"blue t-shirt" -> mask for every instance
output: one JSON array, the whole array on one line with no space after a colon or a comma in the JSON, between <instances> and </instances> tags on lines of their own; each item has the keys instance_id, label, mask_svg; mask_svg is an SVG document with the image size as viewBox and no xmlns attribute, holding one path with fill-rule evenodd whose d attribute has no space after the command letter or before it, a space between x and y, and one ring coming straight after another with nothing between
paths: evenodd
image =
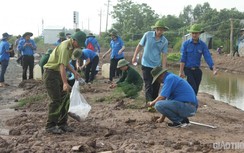
<instances>
[{"instance_id":1,"label":"blue t-shirt","mask_svg":"<svg viewBox=\"0 0 244 153\"><path fill-rule=\"evenodd\" d=\"M88 44L88 43L92 43L93 46L95 50L94 51L98 53L100 53L100 46L96 38L94 37L88 37L85 42L85 46L89 45Z\"/></svg>"},{"instance_id":2,"label":"blue t-shirt","mask_svg":"<svg viewBox=\"0 0 244 153\"><path fill-rule=\"evenodd\" d=\"M82 52L81 59L86 60L89 58L91 61L94 59L95 56L96 58L97 54L95 52L89 49L83 49Z\"/></svg>"},{"instance_id":3,"label":"blue t-shirt","mask_svg":"<svg viewBox=\"0 0 244 153\"><path fill-rule=\"evenodd\" d=\"M139 43L140 45L144 47L144 52L142 58L142 65L144 66L153 68L157 66L161 66L162 64L161 53L167 53L168 49L168 40L162 35L160 39L158 40L156 40L156 38L155 31L149 31L145 33Z\"/></svg>"},{"instance_id":4,"label":"blue t-shirt","mask_svg":"<svg viewBox=\"0 0 244 153\"><path fill-rule=\"evenodd\" d=\"M29 39L31 40L26 40L23 38L21 38L18 45L18 50L21 51L22 56L23 55L34 55L34 51L36 50L36 45L34 41L35 40ZM31 43L33 47L32 49L30 46L24 46L25 43Z\"/></svg>"},{"instance_id":5,"label":"blue t-shirt","mask_svg":"<svg viewBox=\"0 0 244 153\"><path fill-rule=\"evenodd\" d=\"M162 81L163 85L160 95L167 98L169 100L174 100L182 102L190 102L196 105L197 107L198 103L197 98L194 91L187 81L172 73L168 72L167 71Z\"/></svg>"},{"instance_id":6,"label":"blue t-shirt","mask_svg":"<svg viewBox=\"0 0 244 153\"><path fill-rule=\"evenodd\" d=\"M62 40L60 39L58 39L54 44L54 46L57 46L61 44Z\"/></svg>"},{"instance_id":7,"label":"blue t-shirt","mask_svg":"<svg viewBox=\"0 0 244 153\"><path fill-rule=\"evenodd\" d=\"M124 53L123 52L120 54L118 54L119 50L124 46L124 43L120 37L118 36L116 40L111 40L110 44L110 48L113 50L111 50L110 59L119 59L124 57Z\"/></svg>"},{"instance_id":8,"label":"blue t-shirt","mask_svg":"<svg viewBox=\"0 0 244 153\"><path fill-rule=\"evenodd\" d=\"M187 40L182 44L181 49L181 57L180 61L184 63L185 63L185 67L200 67L201 63L201 61L202 55L203 55L206 62L211 69L213 69L212 68L214 64L211 55L207 46L203 41L199 39L198 43L194 43L192 38L188 40Z\"/></svg>"},{"instance_id":9,"label":"blue t-shirt","mask_svg":"<svg viewBox=\"0 0 244 153\"><path fill-rule=\"evenodd\" d=\"M0 61L7 60L9 60L10 56L10 54L11 53L5 52L9 50L10 45L4 38L2 41L1 39L0 46Z\"/></svg>"}]
</instances>

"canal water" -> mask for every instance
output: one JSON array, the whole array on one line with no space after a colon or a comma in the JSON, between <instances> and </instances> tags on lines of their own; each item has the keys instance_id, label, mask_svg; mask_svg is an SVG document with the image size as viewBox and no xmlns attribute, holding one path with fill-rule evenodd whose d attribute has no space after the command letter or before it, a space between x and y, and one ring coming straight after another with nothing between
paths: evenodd
<instances>
[{"instance_id":1,"label":"canal water","mask_svg":"<svg viewBox=\"0 0 244 153\"><path fill-rule=\"evenodd\" d=\"M233 74L224 72L220 72L215 76L213 75L211 70L202 68L203 74L203 76L200 87L199 92L205 92L214 95L215 99L218 100L222 101L238 108L242 110L244 110L244 76L239 74ZM169 68L171 72L173 72L178 75L179 69L171 68Z\"/></svg>"}]
</instances>

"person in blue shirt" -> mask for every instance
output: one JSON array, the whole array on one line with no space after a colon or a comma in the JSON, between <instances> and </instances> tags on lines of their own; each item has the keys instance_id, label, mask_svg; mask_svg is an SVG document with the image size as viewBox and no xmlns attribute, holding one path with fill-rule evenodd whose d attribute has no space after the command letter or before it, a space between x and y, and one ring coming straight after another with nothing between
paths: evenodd
<instances>
[{"instance_id":1,"label":"person in blue shirt","mask_svg":"<svg viewBox=\"0 0 244 153\"><path fill-rule=\"evenodd\" d=\"M187 82L187 81L172 73L168 72L167 73L167 69L163 69L160 65L160 67L155 67L151 72L153 79L152 83L156 82L164 84L163 85L161 91L157 98L147 104L150 106L154 106L156 110L162 114L162 116L156 121L159 122L163 122L166 116L173 123L168 123L169 128L170 127L181 127L185 126L190 123L188 117L194 116L196 113L198 106L198 101L193 89L192 88Z\"/></svg>"},{"instance_id":2,"label":"person in blue shirt","mask_svg":"<svg viewBox=\"0 0 244 153\"><path fill-rule=\"evenodd\" d=\"M156 82L152 84L153 77L152 79L151 73L150 73L153 68L157 66L161 66L166 69L167 58L168 46L168 40L164 37L163 33L169 29L164 23L162 20L158 20L152 28L155 31L149 31L145 33L137 46L135 50L134 55L132 59L132 64L136 62L137 55L142 48L144 48L143 54L142 57L141 66L143 77L143 78L145 85L145 94L146 102L151 101L157 97L159 92L160 84ZM149 111L151 110L149 107Z\"/></svg>"},{"instance_id":3,"label":"person in blue shirt","mask_svg":"<svg viewBox=\"0 0 244 153\"><path fill-rule=\"evenodd\" d=\"M0 42L0 61L1 65L0 80L0 87L5 87L9 85L6 83L5 82L4 76L8 66L10 57L10 52L13 52L13 50L10 50L10 45L8 41L11 36L7 33L3 33L2 36L2 38Z\"/></svg>"},{"instance_id":4,"label":"person in blue shirt","mask_svg":"<svg viewBox=\"0 0 244 153\"><path fill-rule=\"evenodd\" d=\"M71 37L71 33L66 33L66 39L70 39Z\"/></svg>"},{"instance_id":5,"label":"person in blue shirt","mask_svg":"<svg viewBox=\"0 0 244 153\"><path fill-rule=\"evenodd\" d=\"M97 40L93 34L91 33L89 33L85 42L85 44L86 48L92 50L98 54L100 53L100 46ZM90 47L89 48L90 45L89 44L93 45Z\"/></svg>"},{"instance_id":6,"label":"person in blue shirt","mask_svg":"<svg viewBox=\"0 0 244 153\"><path fill-rule=\"evenodd\" d=\"M107 54L111 53L110 54L110 67L109 82L112 82L114 77L116 76L120 76L122 73L122 71L117 68L118 61L121 59L124 59L124 50L125 48L123 40L118 35L117 31L112 31L110 34L111 38L110 47L108 51L104 54L102 58L105 58Z\"/></svg>"},{"instance_id":7,"label":"person in blue shirt","mask_svg":"<svg viewBox=\"0 0 244 153\"><path fill-rule=\"evenodd\" d=\"M98 41L92 33L89 33L85 42L85 44L86 48L92 50L97 53L98 57L99 56L100 50L100 43L99 45ZM98 73L99 69L99 63L96 68L96 74Z\"/></svg>"},{"instance_id":8,"label":"person in blue shirt","mask_svg":"<svg viewBox=\"0 0 244 153\"><path fill-rule=\"evenodd\" d=\"M34 54L37 47L34 41L35 40L33 40L29 38L33 36L33 33L29 32L27 32L23 34L22 38L19 42L18 47L18 49L21 53L22 57L22 65L23 69L22 80L26 80L27 78L27 70L29 67L29 79L33 79L34 60Z\"/></svg>"},{"instance_id":9,"label":"person in blue shirt","mask_svg":"<svg viewBox=\"0 0 244 153\"><path fill-rule=\"evenodd\" d=\"M242 45L244 41L244 28L242 28L241 30L240 28L240 33L237 40L236 44L233 51L233 57L234 57L236 53L238 58L239 56L240 58L239 50L242 50L240 49L244 47Z\"/></svg>"},{"instance_id":10,"label":"person in blue shirt","mask_svg":"<svg viewBox=\"0 0 244 153\"><path fill-rule=\"evenodd\" d=\"M97 54L93 51L89 49L83 49L82 52L81 56L77 61L77 68L78 70L82 70L85 69L85 82L88 83L92 83L95 78L96 70L96 68L99 62L99 58ZM86 62L81 65L83 66L80 66L80 62L84 60L86 60ZM77 51L79 51L78 49Z\"/></svg>"},{"instance_id":11,"label":"person in blue shirt","mask_svg":"<svg viewBox=\"0 0 244 153\"><path fill-rule=\"evenodd\" d=\"M201 33L204 32L199 24L195 24L191 26L190 30L187 31L191 33L192 38L183 42L183 43L180 50L181 52L180 67L179 76L183 78L186 76L188 82L192 87L195 92L196 96L197 95L202 78L202 72L200 68L201 64L201 60L202 56L203 56L210 69L213 70L213 74L215 75L217 74L217 70L214 65L210 52L207 46L203 41L199 39Z\"/></svg>"},{"instance_id":12,"label":"person in blue shirt","mask_svg":"<svg viewBox=\"0 0 244 153\"><path fill-rule=\"evenodd\" d=\"M57 41L57 43L56 41L54 45L56 46L60 45L60 43L64 41L65 39L66 41L66 36L64 32L59 32L58 36L59 38Z\"/></svg>"}]
</instances>

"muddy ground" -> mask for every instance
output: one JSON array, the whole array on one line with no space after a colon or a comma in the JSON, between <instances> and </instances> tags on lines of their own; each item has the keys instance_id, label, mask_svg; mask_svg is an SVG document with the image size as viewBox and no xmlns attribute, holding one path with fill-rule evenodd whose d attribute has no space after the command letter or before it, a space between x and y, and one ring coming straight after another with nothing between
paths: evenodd
<instances>
[{"instance_id":1,"label":"muddy ground","mask_svg":"<svg viewBox=\"0 0 244 153\"><path fill-rule=\"evenodd\" d=\"M153 113L147 112L144 106L144 92L142 91L137 99L131 99L125 98L123 94L115 92L109 88L108 79L102 78L100 71L95 82L90 86L86 85L81 87L81 92L92 108L88 116L85 121L78 122L70 118L68 122L76 131L59 135L54 135L46 133L44 129L47 117L47 112L49 100L44 87L42 81L29 80L21 83L21 67L17 66L16 59L12 58L6 76L6 81L11 86L4 88L0 88L0 152L3 153L61 153L78 152L93 153L105 152L108 153L159 153L210 152L244 152L244 112L241 110L222 102L214 100L213 96L206 93L198 93L199 105L197 115L189 119L193 121L212 125L217 127L216 129L195 125L191 125L184 128L173 128L167 127L168 120L162 123L156 123L155 119L161 115L157 112ZM239 73L244 75L244 57L231 57L227 55L217 55L213 52L213 57L218 68L222 71L229 71L235 73ZM32 102L22 107L17 107L23 100ZM107 59L101 60L100 64L108 62L108 56Z\"/></svg>"}]
</instances>

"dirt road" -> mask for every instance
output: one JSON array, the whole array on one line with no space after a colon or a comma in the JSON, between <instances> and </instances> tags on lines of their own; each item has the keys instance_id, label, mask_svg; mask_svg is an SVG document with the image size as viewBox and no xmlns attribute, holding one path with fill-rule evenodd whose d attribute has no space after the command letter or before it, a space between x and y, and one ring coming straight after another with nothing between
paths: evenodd
<instances>
[{"instance_id":1,"label":"dirt road","mask_svg":"<svg viewBox=\"0 0 244 153\"><path fill-rule=\"evenodd\" d=\"M160 153L173 152L177 153L184 152L240 152L244 151L243 145L244 139L244 117L243 119L244 112L225 103L213 99L213 96L205 93L199 93L198 98L200 104L196 116L189 118L192 121L213 125L218 127L214 129L201 126L193 125L183 128L169 128L166 124L169 120L162 123L155 123L155 119L161 115L157 112L153 113L148 112L143 108L144 104L144 94L142 91L138 99L131 99L125 98L121 93L116 93L108 87L107 80L98 75L95 82L90 86L81 86L81 92L92 107L92 109L87 119L80 123L70 118L69 123L75 130L75 132L58 135L52 135L45 132L44 128L46 121L46 116L49 99L46 95L45 88L41 82L32 81L22 84L21 88L17 87L21 80L21 74L13 72L16 71L20 72L21 68L16 67L15 61L13 59L6 75L6 82L13 85L1 90L0 102L1 106L0 121L0 127L3 131L0 134L0 152L34 152L38 153L47 152L73 152L74 146L77 146L79 152L92 153L100 152L115 153ZM21 108L15 110L11 109L5 109L13 104L15 99L19 99L28 97L32 99L34 94L36 97L33 102Z\"/></svg>"}]
</instances>

